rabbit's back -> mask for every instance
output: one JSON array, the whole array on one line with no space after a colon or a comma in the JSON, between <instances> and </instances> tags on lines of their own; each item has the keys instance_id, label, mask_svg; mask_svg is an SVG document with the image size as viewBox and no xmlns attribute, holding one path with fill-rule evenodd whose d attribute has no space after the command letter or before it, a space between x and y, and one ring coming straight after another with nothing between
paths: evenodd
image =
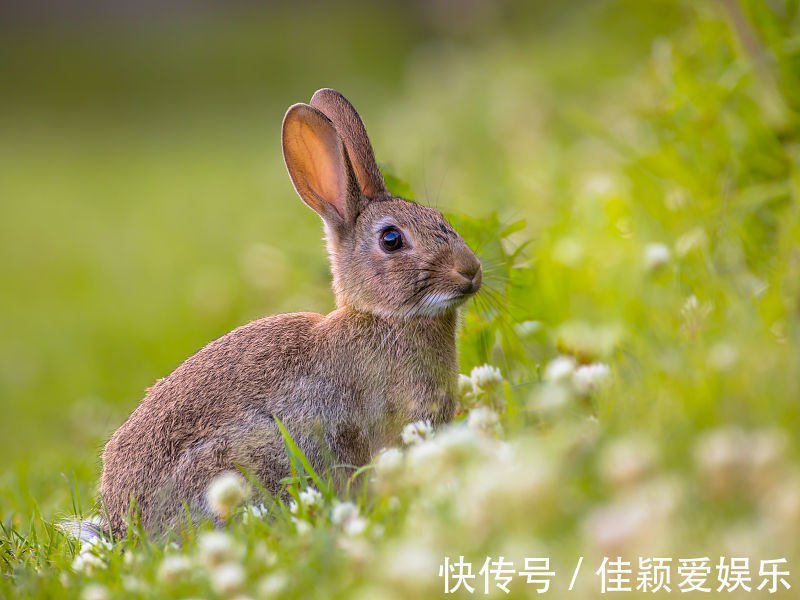
<instances>
[{"instance_id":1,"label":"rabbit's back","mask_svg":"<svg viewBox=\"0 0 800 600\"><path fill-rule=\"evenodd\" d=\"M312 358L318 345L313 329L324 317L313 312L267 317L247 324L210 343L178 367L171 375L156 382L140 405L110 439L104 450L101 492L115 532L124 530L130 495L135 497L145 527L151 529L159 526L150 519L169 519L182 506L179 499L185 499L192 509L204 511L202 491L216 474L240 465L255 474L269 490L274 492L287 467L285 449L273 417L289 420L294 424L315 421L319 410L307 395L297 393L297 382L313 377L319 366Z\"/></svg>"}]
</instances>

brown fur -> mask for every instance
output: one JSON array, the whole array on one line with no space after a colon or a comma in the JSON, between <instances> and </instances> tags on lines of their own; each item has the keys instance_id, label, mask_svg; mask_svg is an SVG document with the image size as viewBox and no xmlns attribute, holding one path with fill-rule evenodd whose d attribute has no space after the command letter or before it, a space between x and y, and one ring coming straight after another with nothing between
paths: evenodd
<instances>
[{"instance_id":1,"label":"brown fur","mask_svg":"<svg viewBox=\"0 0 800 600\"><path fill-rule=\"evenodd\" d=\"M283 122L283 147L287 168L301 198L324 219L338 309L326 316L304 312L266 317L236 329L202 349L150 389L144 400L104 447L101 492L113 532L124 534L133 496L146 530L157 533L182 521L185 501L194 518L211 514L204 495L210 481L221 472L242 466L273 494L280 490L279 480L289 474L288 459L275 419L282 420L316 469L341 474L345 465L365 465L380 448L395 443L404 424L426 418L437 424L449 421L453 416L456 369L456 306L479 289L481 264L439 212L387 194L360 117L346 99L333 90L319 90L310 103L291 106ZM405 247L391 254L382 250L377 240L388 225L401 230Z\"/></svg>"}]
</instances>

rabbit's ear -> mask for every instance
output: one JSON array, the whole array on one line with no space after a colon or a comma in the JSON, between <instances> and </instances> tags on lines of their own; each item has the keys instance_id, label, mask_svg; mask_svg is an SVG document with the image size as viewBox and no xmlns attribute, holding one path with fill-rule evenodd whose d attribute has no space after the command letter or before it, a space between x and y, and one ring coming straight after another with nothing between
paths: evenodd
<instances>
[{"instance_id":1,"label":"rabbit's ear","mask_svg":"<svg viewBox=\"0 0 800 600\"><path fill-rule=\"evenodd\" d=\"M357 214L361 194L343 143L331 121L320 111L306 104L294 104L287 112L282 125L282 144L284 159L294 186L301 198L329 224L338 229L353 220Z\"/></svg>"},{"instance_id":2,"label":"rabbit's ear","mask_svg":"<svg viewBox=\"0 0 800 600\"><path fill-rule=\"evenodd\" d=\"M313 96L310 102L311 106L318 109L330 119L344 142L360 187L364 197L372 199L382 196L389 195L385 183L375 160L373 150L362 121L356 110L347 99L334 89L319 89Z\"/></svg>"}]
</instances>

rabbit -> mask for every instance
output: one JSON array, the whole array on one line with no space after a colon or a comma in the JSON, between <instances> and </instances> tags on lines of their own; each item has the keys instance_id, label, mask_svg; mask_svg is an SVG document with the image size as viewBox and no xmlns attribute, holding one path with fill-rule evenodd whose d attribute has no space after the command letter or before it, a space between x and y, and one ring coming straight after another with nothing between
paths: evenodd
<instances>
[{"instance_id":1,"label":"rabbit","mask_svg":"<svg viewBox=\"0 0 800 600\"><path fill-rule=\"evenodd\" d=\"M127 519L135 509L146 532L164 532L186 520L186 510L193 519L214 517L205 495L210 482L222 472L242 468L272 495L281 493L281 480L290 474L289 460L276 419L283 423L317 472L330 474L336 483L351 475L352 468L367 464L380 449L397 443L405 423L428 419L434 426L452 420L455 410L457 308L481 288L481 262L438 211L390 194L378 167L363 122L352 105L336 90L320 89L308 103L290 106L282 123L282 151L288 173L299 197L322 218L337 308L326 316L309 312L268 316L249 323L208 344L148 390L144 399L104 447L100 490L106 529L118 537L127 534Z\"/></svg>"}]
</instances>

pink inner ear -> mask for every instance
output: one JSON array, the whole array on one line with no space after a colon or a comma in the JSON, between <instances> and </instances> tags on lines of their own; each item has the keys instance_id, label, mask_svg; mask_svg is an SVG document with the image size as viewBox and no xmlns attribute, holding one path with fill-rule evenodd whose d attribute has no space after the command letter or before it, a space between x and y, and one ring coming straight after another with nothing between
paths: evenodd
<instances>
[{"instance_id":1,"label":"pink inner ear","mask_svg":"<svg viewBox=\"0 0 800 600\"><path fill-rule=\"evenodd\" d=\"M313 123L306 121L299 123L300 161L304 163L303 169L307 184L319 196L334 207L340 216L344 217L344 207L347 191L347 178L345 164L342 153L342 143L335 131L328 123Z\"/></svg>"}]
</instances>

